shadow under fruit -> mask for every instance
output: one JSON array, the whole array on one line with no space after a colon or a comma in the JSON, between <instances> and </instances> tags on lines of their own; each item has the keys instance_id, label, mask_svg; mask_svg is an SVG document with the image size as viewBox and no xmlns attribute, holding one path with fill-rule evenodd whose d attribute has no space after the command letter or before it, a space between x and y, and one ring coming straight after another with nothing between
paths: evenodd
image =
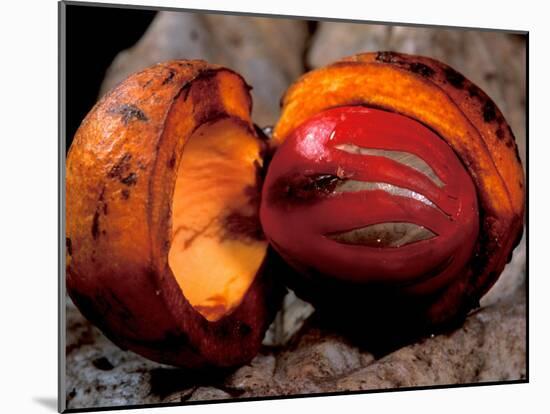
<instances>
[{"instance_id":1,"label":"shadow under fruit","mask_svg":"<svg viewBox=\"0 0 550 414\"><path fill-rule=\"evenodd\" d=\"M99 102L84 120L67 155L67 291L84 315L104 331L116 344L159 362L193 368L238 366L253 359L284 294L283 281L316 306L325 321L373 339L393 342L462 320L497 279L522 233L524 204L523 172L511 130L497 107L482 91L450 67L430 59L387 52L357 55L302 76L287 92L282 103L282 114L270 140L250 120L251 99L245 81L233 71L201 61L173 61L159 64L129 77Z\"/></svg>"}]
</instances>

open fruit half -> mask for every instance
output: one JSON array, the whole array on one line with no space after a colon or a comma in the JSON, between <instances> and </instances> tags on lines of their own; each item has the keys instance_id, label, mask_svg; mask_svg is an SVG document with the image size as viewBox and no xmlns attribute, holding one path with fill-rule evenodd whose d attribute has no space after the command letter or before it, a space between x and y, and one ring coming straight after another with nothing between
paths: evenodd
<instances>
[{"instance_id":1,"label":"open fruit half","mask_svg":"<svg viewBox=\"0 0 550 414\"><path fill-rule=\"evenodd\" d=\"M279 305L281 293L265 270L267 247L258 218L264 143L250 120L251 99L248 86L240 76L230 70L201 61L172 61L157 65L131 76L98 102L82 123L69 150L66 165L66 194L67 290L77 307L115 343L159 362L188 367L227 367L246 363L257 353L265 332Z\"/></svg>"},{"instance_id":2,"label":"open fruit half","mask_svg":"<svg viewBox=\"0 0 550 414\"><path fill-rule=\"evenodd\" d=\"M524 209L524 176L513 135L501 112L487 95L463 76L445 64L428 58L389 52L356 55L306 74L289 88L282 101L282 113L273 135L278 148L268 170L262 198L261 218L265 233L274 246L299 273L288 278L292 287L338 325L348 324L356 331L366 322L372 322L393 335L402 328L417 332L462 319L499 277L522 233ZM283 216L287 226L281 228Z\"/></svg>"}]
</instances>

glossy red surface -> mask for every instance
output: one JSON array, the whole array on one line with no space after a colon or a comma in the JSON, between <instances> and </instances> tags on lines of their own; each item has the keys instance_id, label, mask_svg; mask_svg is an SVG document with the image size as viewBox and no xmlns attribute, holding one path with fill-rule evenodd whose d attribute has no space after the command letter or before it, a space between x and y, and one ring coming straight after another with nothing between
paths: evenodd
<instances>
[{"instance_id":1,"label":"glossy red surface","mask_svg":"<svg viewBox=\"0 0 550 414\"><path fill-rule=\"evenodd\" d=\"M263 227L268 238L283 257L300 270L358 283L393 284L419 292L430 293L448 284L464 267L470 258L478 235L479 223L476 190L471 178L448 144L431 130L414 120L395 113L358 106L334 108L317 114L294 130L276 152L269 167L263 190L260 215ZM329 236L379 223L412 223L429 230L435 235L431 238L393 247L343 243ZM420 158L431 170L431 175L386 154L413 154L412 158ZM377 188L363 189L364 183L376 183ZM351 182L360 187L350 191ZM398 189L398 193L378 188Z\"/></svg>"}]
</instances>

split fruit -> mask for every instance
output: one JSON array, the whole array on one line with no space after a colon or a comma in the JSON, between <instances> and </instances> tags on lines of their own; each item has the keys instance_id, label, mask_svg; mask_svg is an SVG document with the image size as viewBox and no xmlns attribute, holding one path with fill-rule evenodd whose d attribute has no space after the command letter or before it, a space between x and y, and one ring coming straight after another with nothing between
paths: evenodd
<instances>
[{"instance_id":1,"label":"split fruit","mask_svg":"<svg viewBox=\"0 0 550 414\"><path fill-rule=\"evenodd\" d=\"M316 307L323 321L374 341L392 344L463 319L498 278L522 234L525 196L523 171L511 130L499 110L486 94L450 67L428 58L385 52L357 55L308 73L292 85L284 96L281 116L269 141L250 120L251 100L246 82L233 71L201 61L173 61L159 64L129 77L96 104L80 126L68 153L66 165L66 229L67 291L77 307L115 343L156 361L189 368L230 367L246 363L254 357L284 295L283 281Z\"/></svg>"},{"instance_id":2,"label":"split fruit","mask_svg":"<svg viewBox=\"0 0 550 414\"><path fill-rule=\"evenodd\" d=\"M270 164L264 184L260 216L264 231L270 242L295 272L287 275L287 282L300 296L314 304L325 321L332 320L337 327L364 334L370 342L393 343L461 321L498 278L523 232L524 196L523 172L513 135L502 114L488 96L463 76L448 66L428 58L388 52L357 55L306 74L290 87L283 99L281 117L274 130L274 141L279 146Z\"/></svg>"},{"instance_id":3,"label":"split fruit","mask_svg":"<svg viewBox=\"0 0 550 414\"><path fill-rule=\"evenodd\" d=\"M261 230L258 214L264 149L266 144L250 119L251 100L248 86L239 75L227 69L200 61L173 61L157 65L131 76L98 102L82 123L69 150L66 163L66 195L67 291L77 307L116 344L158 362L191 368L230 367L246 363L256 355L267 328L280 304L284 289L274 284L266 261L268 245Z\"/></svg>"}]
</instances>

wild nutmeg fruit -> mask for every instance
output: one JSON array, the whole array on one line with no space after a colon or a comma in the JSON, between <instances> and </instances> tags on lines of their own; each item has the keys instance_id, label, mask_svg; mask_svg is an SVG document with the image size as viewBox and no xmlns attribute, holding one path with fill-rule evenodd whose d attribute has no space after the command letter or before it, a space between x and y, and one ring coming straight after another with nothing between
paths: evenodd
<instances>
[{"instance_id":1,"label":"wild nutmeg fruit","mask_svg":"<svg viewBox=\"0 0 550 414\"><path fill-rule=\"evenodd\" d=\"M500 111L485 93L449 66L428 58L387 52L357 55L306 74L289 88L282 102L282 114L274 130L274 140L278 147L269 167L262 194L261 223L270 243L297 272L287 274L288 283L301 296L315 305L324 318L357 334L366 334L368 342L396 343L406 338L461 320L498 278L522 234L524 209L524 176L513 135Z\"/></svg>"},{"instance_id":2,"label":"wild nutmeg fruit","mask_svg":"<svg viewBox=\"0 0 550 414\"><path fill-rule=\"evenodd\" d=\"M68 153L66 165L66 225L67 291L77 307L115 343L159 362L193 368L240 366L253 358L283 296L282 278L301 296L315 305L324 320L372 341L395 344L412 336L461 320L498 278L523 230L524 178L512 132L498 109L486 94L450 67L428 58L384 52L355 56L306 74L288 89L272 140L268 142L250 120L251 99L244 79L231 70L201 61L173 61L159 64L129 77L97 103L82 123ZM263 184L266 154L273 155ZM268 240L279 255L268 248Z\"/></svg>"},{"instance_id":3,"label":"wild nutmeg fruit","mask_svg":"<svg viewBox=\"0 0 550 414\"><path fill-rule=\"evenodd\" d=\"M261 229L258 216L264 143L250 120L251 99L248 86L239 75L225 68L200 61L171 61L154 66L129 77L97 103L82 123L69 150L66 163L66 193L67 291L77 307L116 344L159 362L193 368L234 366L246 363L255 356L282 297L283 290L273 282L266 264L267 243Z\"/></svg>"}]
</instances>

